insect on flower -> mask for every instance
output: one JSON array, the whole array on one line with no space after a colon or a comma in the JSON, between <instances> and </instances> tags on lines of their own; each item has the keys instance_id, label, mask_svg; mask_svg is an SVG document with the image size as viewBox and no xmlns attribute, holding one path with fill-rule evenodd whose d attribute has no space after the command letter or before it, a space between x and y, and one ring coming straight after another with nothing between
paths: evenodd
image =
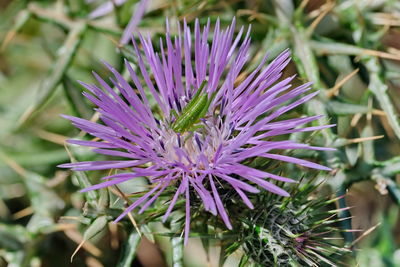
<instances>
[{"instance_id":1,"label":"insect on flower","mask_svg":"<svg viewBox=\"0 0 400 267\"><path fill-rule=\"evenodd\" d=\"M242 82L234 84L250 56L250 27L246 34L243 26L235 37L235 19L226 30L220 29L220 21L216 22L213 34L210 30L210 22L201 30L197 19L193 35L186 22L178 26L177 37L171 38L168 22L165 41L160 38L160 52L155 52L150 36L138 35L142 49L132 40L137 62L136 70L129 62L125 61L133 86L127 81L111 66L105 63L115 77L110 80L119 93L115 92L102 78L94 74L102 89L98 86L82 83L90 92L83 94L97 106L103 124L91 122L80 118L65 116L77 127L100 139L100 141L71 140L70 143L84 146L95 147L94 151L100 154L126 158L125 160L80 162L60 165L78 171L117 169L127 168L131 170L105 177L102 183L86 188L82 192L113 186L138 177L146 177L153 188L129 206L115 221L120 220L131 211L140 206L139 214L145 211L168 188L175 188L175 194L168 199L169 205L163 219L167 220L181 194L185 199L185 243L189 235L191 202L194 197L201 200L205 210L220 216L228 228L232 228L230 220L219 193L222 187L231 187L250 209L254 206L245 192L257 193L262 189L284 196L290 195L269 180L291 182L295 180L244 165L244 160L258 157L290 163L320 170L330 169L309 161L275 153L280 150L295 149L329 150L329 148L314 147L288 140L270 141L276 136L299 132L314 131L334 126L328 125L298 128L322 117L317 116L278 120L280 116L314 97L317 91L302 96L311 89L308 83L291 90L291 82L295 76L282 79L282 72L290 60L290 53L286 50L270 63L266 65L267 55L260 63ZM155 101L159 111L152 110L150 100ZM211 35L212 42L207 41ZM152 99L146 93L147 89Z\"/></svg>"}]
</instances>

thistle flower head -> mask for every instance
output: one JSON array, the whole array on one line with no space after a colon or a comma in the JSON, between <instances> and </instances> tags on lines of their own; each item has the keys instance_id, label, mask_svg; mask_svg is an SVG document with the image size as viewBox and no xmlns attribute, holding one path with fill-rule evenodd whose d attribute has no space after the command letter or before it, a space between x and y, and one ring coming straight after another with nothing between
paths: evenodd
<instances>
[{"instance_id":1,"label":"thistle flower head","mask_svg":"<svg viewBox=\"0 0 400 267\"><path fill-rule=\"evenodd\" d=\"M301 127L319 118L318 116L279 120L280 116L314 97L318 92L310 92L310 83L291 89L292 77L282 79L282 72L289 62L290 53L286 50L268 65L266 55L256 68L246 74L242 71L250 56L250 27L246 32L242 27L235 36L235 19L227 29L221 29L217 20L213 33L210 29L210 22L201 30L198 19L193 32L184 21L182 30L178 23L178 36L172 37L167 23L166 38L159 41L160 51L156 52L150 37L139 35L140 45L132 40L136 58L134 67L125 60L125 66L130 75L130 82L110 65L106 64L115 77L109 79L116 91L100 77L94 74L100 86L81 83L91 92L83 94L97 106L103 124L65 115L77 127L96 137L99 141L70 140L74 144L93 147L96 153L125 158L125 160L83 162L60 165L78 171L117 169L129 169L129 171L104 177L104 182L82 190L87 191L116 185L138 177L147 177L152 189L138 199L118 217L116 222L140 205L140 213L148 207L168 188L175 188L176 192L170 199L164 220L170 215L178 198L182 195L186 201L185 241L189 235L191 196L195 194L202 202L205 210L220 216L228 228L233 228L218 191L226 186L234 189L248 207L253 209L253 205L246 193L257 193L262 189L284 196L290 196L287 192L275 185L273 181L294 182L289 178L280 176L267 171L250 167L244 164L245 160L257 158L286 162L321 170L329 170L329 168L304 160L282 155L275 152L290 149L328 150L287 140L273 141L274 137L291 133L317 130L332 126Z\"/></svg>"},{"instance_id":2,"label":"thistle flower head","mask_svg":"<svg viewBox=\"0 0 400 267\"><path fill-rule=\"evenodd\" d=\"M341 230L335 225L340 221L350 219L348 218L339 218L338 214L349 208L337 209L331 209L331 205L341 197L330 199L324 199L312 197L310 193L315 192L318 186L308 182L301 186L298 186L292 189L291 196L284 201L276 198L267 198L260 196L256 210L246 218L242 219L242 225L239 231L240 235L239 239L246 254L252 261L263 266L338 266L342 264L343 256L349 255L350 249L344 247L344 242L340 234Z\"/></svg>"}]
</instances>

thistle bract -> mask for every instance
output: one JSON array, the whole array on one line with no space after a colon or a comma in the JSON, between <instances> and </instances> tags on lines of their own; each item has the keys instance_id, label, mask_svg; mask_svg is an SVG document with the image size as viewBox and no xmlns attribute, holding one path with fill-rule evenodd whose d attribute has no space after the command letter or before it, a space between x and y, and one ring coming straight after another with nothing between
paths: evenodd
<instances>
[{"instance_id":1,"label":"thistle bract","mask_svg":"<svg viewBox=\"0 0 400 267\"><path fill-rule=\"evenodd\" d=\"M201 30L198 19L193 32L185 22L178 26L177 36L172 37L167 23L166 38L159 41L160 51L156 53L150 37L138 36L140 46L132 40L137 63L133 66L125 60L125 66L130 75L130 81L125 80L120 73L111 66L105 63L115 77L110 79L116 91L100 77L94 74L100 86L81 83L91 92L83 94L97 106L103 124L65 115L75 126L97 138L98 141L70 140L72 144L94 147L96 153L125 158L125 160L81 162L60 165L78 171L124 169L123 172L104 177L102 183L86 188L83 192L116 185L138 177L146 177L151 185L151 189L126 209L115 221L120 220L131 211L140 206L139 214L145 210L168 188L176 191L169 199L168 208L163 219L167 220L179 197L185 198L185 241L188 237L192 198L201 199L204 210L220 216L227 227L233 228L218 191L224 188L233 188L248 207L254 207L246 193L258 193L261 189L283 196L290 196L287 192L276 185L273 181L290 182L295 180L248 166L243 161L258 158L291 163L320 170L329 170L329 168L301 159L279 154L279 151L297 149L328 150L328 148L315 147L288 140L274 141L274 137L292 133L319 130L333 125L305 127L308 123L317 120L320 116L281 120L280 116L313 98L318 92L310 92L310 83L291 89L291 83L294 77L282 78L282 72L289 62L290 51L284 51L268 65L266 55L256 68L246 74L242 73L245 64L249 61L250 31L241 28L235 36L235 20L227 29L220 29L220 24L217 20L213 33L210 29L210 22ZM156 102L156 108L150 107L152 102Z\"/></svg>"},{"instance_id":2,"label":"thistle bract","mask_svg":"<svg viewBox=\"0 0 400 267\"><path fill-rule=\"evenodd\" d=\"M351 218L339 218L338 214L349 208L332 209L331 205L343 196L331 199L318 198L310 195L316 193L318 186L305 181L301 186L294 187L291 192L291 197L284 200L259 195L255 212L242 217L238 232L240 236L238 239L242 246L246 256L252 261L263 266L342 266L344 256L348 256L352 250L344 246L344 242L340 234L342 230L337 227L337 223Z\"/></svg>"}]
</instances>

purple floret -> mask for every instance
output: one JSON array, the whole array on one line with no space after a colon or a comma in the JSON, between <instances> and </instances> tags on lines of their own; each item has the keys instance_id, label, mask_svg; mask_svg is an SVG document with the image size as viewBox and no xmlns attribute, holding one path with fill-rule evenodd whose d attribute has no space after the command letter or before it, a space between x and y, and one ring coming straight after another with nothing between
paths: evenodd
<instances>
[{"instance_id":1,"label":"purple floret","mask_svg":"<svg viewBox=\"0 0 400 267\"><path fill-rule=\"evenodd\" d=\"M91 92L84 95L96 105L101 116L102 124L65 115L78 128L101 140L87 141L71 140L72 144L93 147L96 153L125 158L126 160L82 162L60 165L78 171L103 170L127 168L131 171L104 177L105 182L86 188L82 192L116 185L138 177L147 177L152 189L138 199L119 216L117 222L137 207L141 206L139 214L156 201L162 192L168 188L177 189L162 220L168 218L180 196L186 199L185 243L188 238L190 223L190 192L194 192L202 201L205 210L220 216L228 228L233 228L219 193L221 186L233 188L249 208L254 208L246 193L257 193L262 189L284 196L290 195L273 181L291 182L295 180L243 165L246 159L258 157L295 164L320 170L329 170L329 168L309 161L275 153L275 151L293 149L328 150L332 149L301 144L289 140L271 141L276 136L299 132L314 131L334 126L328 125L299 128L304 125L320 118L320 116L282 120L277 120L280 116L313 98L318 92L311 92L310 83L291 89L292 77L282 79L282 72L291 59L288 49L266 66L267 57L238 84L238 78L249 59L250 29L245 33L243 26L235 37L235 21L224 31L217 20L213 33L210 32L210 22L201 30L197 19L193 35L185 21L182 32L179 24L177 37L172 37L167 23L166 40L160 39L161 52L155 52L150 37L139 36L141 48L132 40L137 62L136 69L126 60L125 65L130 75L133 87L111 66L105 63L115 77L110 79L118 94L99 75L93 74L101 86L81 84ZM183 132L175 132L171 126L196 93L203 81L207 81L204 92L211 96L215 91L215 95L205 116L192 124L197 127ZM155 101L158 111L151 108L150 103ZM151 101L146 95L146 91L151 94ZM207 42L211 34L212 43Z\"/></svg>"}]
</instances>

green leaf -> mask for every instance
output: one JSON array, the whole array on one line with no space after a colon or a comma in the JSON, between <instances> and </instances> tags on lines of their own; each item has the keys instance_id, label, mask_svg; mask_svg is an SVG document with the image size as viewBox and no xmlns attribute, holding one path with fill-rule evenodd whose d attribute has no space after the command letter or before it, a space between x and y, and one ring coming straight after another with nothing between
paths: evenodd
<instances>
[{"instance_id":1,"label":"green leaf","mask_svg":"<svg viewBox=\"0 0 400 267\"><path fill-rule=\"evenodd\" d=\"M172 249L172 266L175 267L183 267L183 251L184 245L183 238L179 237L174 237L171 239Z\"/></svg>"},{"instance_id":2,"label":"green leaf","mask_svg":"<svg viewBox=\"0 0 400 267\"><path fill-rule=\"evenodd\" d=\"M399 173L400 173L400 157L396 157L384 163L384 166L382 170L382 174L386 176L391 177Z\"/></svg>"},{"instance_id":3,"label":"green leaf","mask_svg":"<svg viewBox=\"0 0 400 267\"><path fill-rule=\"evenodd\" d=\"M335 54L335 55L339 54L344 55L358 55L360 56L365 55L365 50L364 48L353 45L331 41L329 40L319 41L315 41L313 40L309 42L311 46L316 53L320 55L329 54Z\"/></svg>"},{"instance_id":4,"label":"green leaf","mask_svg":"<svg viewBox=\"0 0 400 267\"><path fill-rule=\"evenodd\" d=\"M181 235L177 236L176 235L171 238L172 252L172 266L175 267L183 267L183 257L184 245L184 241ZM183 223L180 219L182 218L176 217L178 218L174 218L171 222L171 230L173 233L177 233L181 231Z\"/></svg>"},{"instance_id":5,"label":"green leaf","mask_svg":"<svg viewBox=\"0 0 400 267\"><path fill-rule=\"evenodd\" d=\"M84 34L87 28L86 24L82 22L83 23L77 23L70 31L64 44L58 51L58 57L54 65L47 78L43 81L39 91L37 97L34 102L25 112L21 117L19 122L20 126L24 125L34 114L36 112L41 109L55 91L57 87L60 83L72 61L76 53L83 38L83 34Z\"/></svg>"},{"instance_id":6,"label":"green leaf","mask_svg":"<svg viewBox=\"0 0 400 267\"><path fill-rule=\"evenodd\" d=\"M380 74L382 70L378 61L376 57L369 57L366 61L366 68L369 70L370 76L369 90L374 94L384 112L386 113L388 121L398 139L400 139L400 125L399 120L394 107L387 92L388 86L384 83Z\"/></svg>"},{"instance_id":7,"label":"green leaf","mask_svg":"<svg viewBox=\"0 0 400 267\"><path fill-rule=\"evenodd\" d=\"M116 8L117 18L118 16L118 21L121 26L126 26L134 13L135 9L138 8L138 5L134 5L140 1L138 0L128 0L130 1L126 1L123 5Z\"/></svg>"},{"instance_id":8,"label":"green leaf","mask_svg":"<svg viewBox=\"0 0 400 267\"><path fill-rule=\"evenodd\" d=\"M18 225L14 225L0 224L0 247L9 251L15 251L22 250L24 246L24 242L25 244L31 238L29 233L26 229L25 227Z\"/></svg>"},{"instance_id":9,"label":"green leaf","mask_svg":"<svg viewBox=\"0 0 400 267\"><path fill-rule=\"evenodd\" d=\"M89 240L95 236L103 230L106 226L108 222L106 214L95 219L92 223L85 231L83 235L84 239L85 240Z\"/></svg>"},{"instance_id":10,"label":"green leaf","mask_svg":"<svg viewBox=\"0 0 400 267\"><path fill-rule=\"evenodd\" d=\"M21 10L17 15L13 26L8 32L4 39L3 39L0 51L4 51L6 47L11 40L15 35L17 33L18 33L29 19L31 17L31 13L27 10Z\"/></svg>"},{"instance_id":11,"label":"green leaf","mask_svg":"<svg viewBox=\"0 0 400 267\"><path fill-rule=\"evenodd\" d=\"M249 257L245 254L243 254L240 260L238 267L243 267L247 266L249 259Z\"/></svg>"},{"instance_id":12,"label":"green leaf","mask_svg":"<svg viewBox=\"0 0 400 267\"><path fill-rule=\"evenodd\" d=\"M351 166L354 166L356 164L359 157L359 150L358 145L354 146L346 146L345 148L345 152L349 162Z\"/></svg>"},{"instance_id":13,"label":"green leaf","mask_svg":"<svg viewBox=\"0 0 400 267\"><path fill-rule=\"evenodd\" d=\"M64 162L69 159L65 152L65 149L58 149L56 150L43 150L39 152L38 150L30 151L29 152L25 151L17 154L10 154L10 158L11 157L19 164L25 167L43 166L49 165L56 164L60 162Z\"/></svg>"},{"instance_id":14,"label":"green leaf","mask_svg":"<svg viewBox=\"0 0 400 267\"><path fill-rule=\"evenodd\" d=\"M150 242L155 243L155 239L153 234L150 228L147 224L144 224L140 226L140 230L141 232Z\"/></svg>"},{"instance_id":15,"label":"green leaf","mask_svg":"<svg viewBox=\"0 0 400 267\"><path fill-rule=\"evenodd\" d=\"M132 266L132 263L136 255L137 249L138 246L141 239L140 235L135 231L137 230L132 230L127 240L124 244L122 250L122 254L121 252L120 258L117 264L117 267L128 267Z\"/></svg>"},{"instance_id":16,"label":"green leaf","mask_svg":"<svg viewBox=\"0 0 400 267\"><path fill-rule=\"evenodd\" d=\"M92 185L89 180L85 172L81 171L74 171L73 173L73 177L75 177L79 184L79 187L82 189L89 187ZM92 190L84 193L87 201L90 204L94 207L98 207L98 203L97 202L98 198L98 194L96 191ZM72 151L73 150L74 146L70 145L66 146L67 151L70 158L71 163L73 163L78 162L70 151L70 147Z\"/></svg>"},{"instance_id":17,"label":"green leaf","mask_svg":"<svg viewBox=\"0 0 400 267\"><path fill-rule=\"evenodd\" d=\"M365 141L361 143L361 144L363 148L363 158L365 162L369 163L373 163L375 159L374 141L372 140L368 140L370 141ZM361 134L361 137L366 137L373 136L374 134L372 126L369 124L365 126Z\"/></svg>"},{"instance_id":18,"label":"green leaf","mask_svg":"<svg viewBox=\"0 0 400 267\"><path fill-rule=\"evenodd\" d=\"M64 201L52 190L46 186L46 179L40 175L36 173L32 172L27 172L23 180L27 189L31 204L34 211L34 215L29 222L27 228L30 232L35 233L41 231L45 231L47 227L51 227L55 223L54 220L55 213L61 210L65 205Z\"/></svg>"},{"instance_id":19,"label":"green leaf","mask_svg":"<svg viewBox=\"0 0 400 267\"><path fill-rule=\"evenodd\" d=\"M89 180L85 172L81 171L74 171L73 174L74 177L78 180L80 188L82 189L88 187L92 185ZM97 207L98 194L97 191L92 190L84 193L87 202L95 207Z\"/></svg>"},{"instance_id":20,"label":"green leaf","mask_svg":"<svg viewBox=\"0 0 400 267\"><path fill-rule=\"evenodd\" d=\"M62 80L63 87L66 97L67 100L71 108L74 113L74 115L83 118L90 118L91 114L92 114L92 110L86 103L83 98L81 93L78 88L80 88L79 87L76 82L75 82L67 76L69 75L64 75L63 79Z\"/></svg>"},{"instance_id":21,"label":"green leaf","mask_svg":"<svg viewBox=\"0 0 400 267\"><path fill-rule=\"evenodd\" d=\"M293 26L292 31L293 36L294 40L294 56L293 58L295 62L301 76L308 79L308 80L314 82L313 87L320 89L323 87L320 81L320 76L318 67L314 53L310 46L310 41L306 34L305 29L301 26L297 25L296 30Z\"/></svg>"},{"instance_id":22,"label":"green leaf","mask_svg":"<svg viewBox=\"0 0 400 267\"><path fill-rule=\"evenodd\" d=\"M364 114L365 114L371 111L371 109L366 106L356 104L346 103L335 101L330 101L326 104L330 112L336 115L350 115L359 113Z\"/></svg>"}]
</instances>

